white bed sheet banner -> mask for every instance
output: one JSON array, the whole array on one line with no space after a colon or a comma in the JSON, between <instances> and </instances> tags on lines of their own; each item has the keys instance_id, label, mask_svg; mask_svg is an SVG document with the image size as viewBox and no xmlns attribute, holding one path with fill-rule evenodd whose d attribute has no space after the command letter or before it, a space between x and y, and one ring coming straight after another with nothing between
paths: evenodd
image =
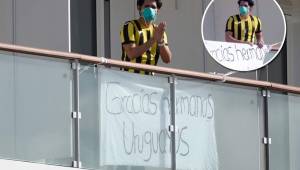
<instances>
[{"instance_id":1,"label":"white bed sheet banner","mask_svg":"<svg viewBox=\"0 0 300 170\"><path fill-rule=\"evenodd\" d=\"M204 40L205 46L209 53L217 62L225 67L233 70L242 71L249 71L257 69L262 67L270 62L275 57L275 53L270 53L270 50L271 46L266 45L262 48L258 48L258 46L256 45L251 45L239 43L232 43L226 42L214 41Z\"/></svg>"},{"instance_id":2,"label":"white bed sheet banner","mask_svg":"<svg viewBox=\"0 0 300 170\"><path fill-rule=\"evenodd\" d=\"M102 69L99 71L100 101L100 139L100 162L101 166L107 165L138 166L167 168L171 168L171 138L168 129L170 120L169 109L170 105L169 94L169 85L166 78L160 78L152 76L142 76L138 74L131 74L110 70ZM191 88L185 89L184 88L176 90L176 147L177 167L180 169L218 170L218 159L214 120L214 103L213 98L208 89L200 88Z\"/></svg>"}]
</instances>

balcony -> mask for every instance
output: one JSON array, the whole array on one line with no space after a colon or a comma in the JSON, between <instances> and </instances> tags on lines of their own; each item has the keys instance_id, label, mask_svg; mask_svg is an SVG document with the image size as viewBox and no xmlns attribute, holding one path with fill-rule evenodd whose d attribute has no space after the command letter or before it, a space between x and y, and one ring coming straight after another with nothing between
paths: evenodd
<instances>
[{"instance_id":1,"label":"balcony","mask_svg":"<svg viewBox=\"0 0 300 170\"><path fill-rule=\"evenodd\" d=\"M154 170L177 169L187 170L191 169L200 170L261 170L267 169L276 170L299 170L300 136L298 131L300 118L300 88L267 82L230 77L169 68L141 65L77 54L31 48L4 44L0 44L0 75L1 79L0 88L0 136L0 168L5 164L1 161L12 160L11 164L25 164L32 167L36 164L60 168L67 167L88 169L121 170ZM123 66L155 72L155 76L147 76L120 71Z\"/></svg>"}]
</instances>

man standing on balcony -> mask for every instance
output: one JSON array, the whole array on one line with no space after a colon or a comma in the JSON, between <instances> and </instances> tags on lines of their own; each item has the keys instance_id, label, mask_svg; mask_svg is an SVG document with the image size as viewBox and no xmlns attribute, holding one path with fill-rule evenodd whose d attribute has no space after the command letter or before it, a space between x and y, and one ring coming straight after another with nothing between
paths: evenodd
<instances>
[{"instance_id":1,"label":"man standing on balcony","mask_svg":"<svg viewBox=\"0 0 300 170\"><path fill-rule=\"evenodd\" d=\"M261 20L256 16L252 16L252 12L254 5L254 0L238 0L239 10L239 14L232 16L229 17L226 24L225 39L227 42L242 43L246 43L251 45L255 43L255 39L256 39L256 43L260 49L264 46L264 45Z\"/></svg>"},{"instance_id":2,"label":"man standing on balcony","mask_svg":"<svg viewBox=\"0 0 300 170\"><path fill-rule=\"evenodd\" d=\"M140 18L136 20L127 21L123 26L120 32L121 41L122 45L122 60L134 63L138 63L152 65L157 65L158 60L160 55L161 56L163 63L170 63L172 56L171 52L168 46L167 36L165 31L166 29L166 22L162 22L157 25L154 23L156 19L162 4L161 0L137 0L137 8L140 14ZM148 75L153 73L131 69L123 69L126 71L137 73L146 74Z\"/></svg>"}]
</instances>

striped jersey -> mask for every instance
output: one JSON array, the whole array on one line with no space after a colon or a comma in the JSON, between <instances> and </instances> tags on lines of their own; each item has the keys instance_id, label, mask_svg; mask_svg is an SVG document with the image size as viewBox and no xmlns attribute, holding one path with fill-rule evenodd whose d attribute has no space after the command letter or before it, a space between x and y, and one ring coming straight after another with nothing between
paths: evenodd
<instances>
[{"instance_id":1,"label":"striped jersey","mask_svg":"<svg viewBox=\"0 0 300 170\"><path fill-rule=\"evenodd\" d=\"M242 19L241 20L240 15L235 15L229 17L226 24L226 32L231 32L233 33L233 37L237 39L237 40L241 40L247 42L252 42L254 43L256 37L255 36L256 33L260 33L262 30L262 24L260 19L256 16L249 15L247 19Z\"/></svg>"},{"instance_id":2,"label":"striped jersey","mask_svg":"<svg viewBox=\"0 0 300 170\"><path fill-rule=\"evenodd\" d=\"M152 47L151 47L144 53L140 56L136 58L131 60L126 53L126 52L123 46L125 44L136 44L136 46L142 45L152 38L154 33L154 25L152 24L149 28L145 28L140 24L138 20L133 20L131 21L127 21L123 26L120 32L120 37L122 45L122 61L126 61L134 63L138 63L152 65L157 65L160 53L159 48L157 43L154 43ZM135 73L147 74L148 75L153 73L149 72L148 72L131 69L123 69L123 70ZM164 34L164 41L167 46L167 36L165 32Z\"/></svg>"}]
</instances>

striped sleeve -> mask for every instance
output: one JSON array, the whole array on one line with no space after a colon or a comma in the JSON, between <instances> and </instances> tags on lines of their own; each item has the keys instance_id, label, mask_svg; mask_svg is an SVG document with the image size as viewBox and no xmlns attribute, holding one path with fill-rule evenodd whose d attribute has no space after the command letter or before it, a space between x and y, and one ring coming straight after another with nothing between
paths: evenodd
<instances>
[{"instance_id":1,"label":"striped sleeve","mask_svg":"<svg viewBox=\"0 0 300 170\"><path fill-rule=\"evenodd\" d=\"M226 24L226 28L225 32L229 32L227 31L232 32L233 32L233 17L231 17L233 16L229 17Z\"/></svg>"},{"instance_id":2,"label":"striped sleeve","mask_svg":"<svg viewBox=\"0 0 300 170\"><path fill-rule=\"evenodd\" d=\"M123 26L120 32L120 37L122 45L125 44L130 44L135 43L135 30L134 25L130 22L126 22Z\"/></svg>"},{"instance_id":3,"label":"striped sleeve","mask_svg":"<svg viewBox=\"0 0 300 170\"><path fill-rule=\"evenodd\" d=\"M261 21L257 16L257 28L255 33L258 33L262 32L262 25Z\"/></svg>"}]
</instances>

